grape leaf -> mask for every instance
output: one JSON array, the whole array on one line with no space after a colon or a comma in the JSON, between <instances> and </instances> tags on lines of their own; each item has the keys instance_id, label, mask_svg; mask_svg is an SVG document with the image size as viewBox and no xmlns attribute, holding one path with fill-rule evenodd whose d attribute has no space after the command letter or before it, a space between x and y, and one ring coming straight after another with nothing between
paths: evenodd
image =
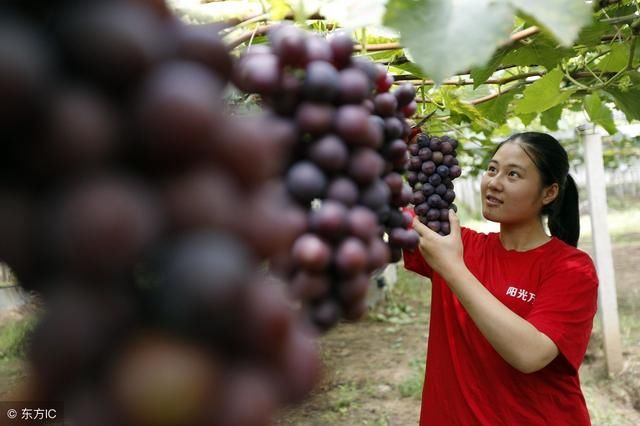
<instances>
[{"instance_id":1,"label":"grape leaf","mask_svg":"<svg viewBox=\"0 0 640 426\"><path fill-rule=\"evenodd\" d=\"M559 48L555 42L549 38L544 36L538 36L532 43L517 47L508 53L503 60L504 64L524 66L541 65L550 70L556 67L561 60L566 56L570 56L574 53L571 49L563 48Z\"/></svg>"},{"instance_id":2,"label":"grape leaf","mask_svg":"<svg viewBox=\"0 0 640 426\"><path fill-rule=\"evenodd\" d=\"M626 91L623 91L617 88L611 87L606 89L605 89L613 98L616 104L624 113L629 121L634 120L640 120L640 88L633 88Z\"/></svg>"},{"instance_id":3,"label":"grape leaf","mask_svg":"<svg viewBox=\"0 0 640 426\"><path fill-rule=\"evenodd\" d=\"M459 99L463 101L472 102L478 99L494 94L496 92L488 85L481 85L479 88L475 89L470 85L465 85L457 89L457 95Z\"/></svg>"},{"instance_id":4,"label":"grape leaf","mask_svg":"<svg viewBox=\"0 0 640 426\"><path fill-rule=\"evenodd\" d=\"M558 122L560 119L565 105L560 104L545 111L540 114L540 120L541 124L545 126L548 129L554 131L558 130Z\"/></svg>"},{"instance_id":5,"label":"grape leaf","mask_svg":"<svg viewBox=\"0 0 640 426\"><path fill-rule=\"evenodd\" d=\"M525 127L526 126L527 126L537 117L538 113L528 113L524 114L519 114L518 117Z\"/></svg>"},{"instance_id":6,"label":"grape leaf","mask_svg":"<svg viewBox=\"0 0 640 426\"><path fill-rule=\"evenodd\" d=\"M395 61L399 57L403 56L403 49L394 49L392 50L388 50L376 52L368 52L365 54L359 56L365 56L371 60L377 62L383 62L387 63Z\"/></svg>"},{"instance_id":7,"label":"grape leaf","mask_svg":"<svg viewBox=\"0 0 640 426\"><path fill-rule=\"evenodd\" d=\"M409 73L417 78L422 79L428 79L423 70L417 65L413 63L409 62L405 63L396 65L392 65L392 67L397 68L404 71Z\"/></svg>"},{"instance_id":8,"label":"grape leaf","mask_svg":"<svg viewBox=\"0 0 640 426\"><path fill-rule=\"evenodd\" d=\"M601 126L610 134L615 134L617 130L613 119L613 115L611 111L601 99L597 92L592 93L592 94L585 96L583 103L584 104L584 108L589 117L592 122Z\"/></svg>"},{"instance_id":9,"label":"grape leaf","mask_svg":"<svg viewBox=\"0 0 640 426\"><path fill-rule=\"evenodd\" d=\"M632 86L636 88L640 88L640 72L632 70L631 71L627 71L625 75L629 77L630 86Z\"/></svg>"},{"instance_id":10,"label":"grape leaf","mask_svg":"<svg viewBox=\"0 0 640 426\"><path fill-rule=\"evenodd\" d=\"M497 124L504 124L507 120L507 114L508 108L518 90L512 90L506 93L505 93L490 101L477 105L477 109L488 119Z\"/></svg>"},{"instance_id":11,"label":"grape leaf","mask_svg":"<svg viewBox=\"0 0 640 426\"><path fill-rule=\"evenodd\" d=\"M553 0L509 0L511 4L526 14L532 17L552 33L560 43L566 46L570 46L577 37L581 28L591 21L591 7L583 0L565 0L561 1Z\"/></svg>"},{"instance_id":12,"label":"grape leaf","mask_svg":"<svg viewBox=\"0 0 640 426\"><path fill-rule=\"evenodd\" d=\"M583 27L576 41L576 44L581 44L587 46L595 46L599 44L601 40L601 38L611 30L611 25L597 21Z\"/></svg>"},{"instance_id":13,"label":"grape leaf","mask_svg":"<svg viewBox=\"0 0 640 426\"><path fill-rule=\"evenodd\" d=\"M489 59L499 43L508 38L512 25L515 11L505 0L498 1L490 0L458 0L454 2L434 0L389 0L384 20L385 25L400 32L402 44L409 50L416 63L438 83L450 76L473 66L482 66Z\"/></svg>"},{"instance_id":14,"label":"grape leaf","mask_svg":"<svg viewBox=\"0 0 640 426\"><path fill-rule=\"evenodd\" d=\"M611 51L601 58L597 63L596 68L603 71L610 72L617 72L625 68L628 62L629 58L629 49L626 45L622 44L616 44L611 47Z\"/></svg>"},{"instance_id":15,"label":"grape leaf","mask_svg":"<svg viewBox=\"0 0 640 426\"><path fill-rule=\"evenodd\" d=\"M467 102L461 101L458 96L453 90L444 89L439 93L441 94L443 103L450 113L450 121L458 123L468 122L477 126L478 129L487 129L491 127L490 123L482 115L475 106Z\"/></svg>"},{"instance_id":16,"label":"grape leaf","mask_svg":"<svg viewBox=\"0 0 640 426\"><path fill-rule=\"evenodd\" d=\"M563 73L557 68L551 71L525 89L523 93L523 98L516 104L515 109L516 114L520 115L524 114L541 112L553 107L563 102L571 96L575 90L560 91L560 84L563 78Z\"/></svg>"},{"instance_id":17,"label":"grape leaf","mask_svg":"<svg viewBox=\"0 0 640 426\"><path fill-rule=\"evenodd\" d=\"M487 64L481 67L476 67L472 68L470 74L473 80L473 85L474 89L479 87L481 85L495 72L497 68L503 61L509 50L508 48L503 48L494 53L494 54Z\"/></svg>"}]
</instances>

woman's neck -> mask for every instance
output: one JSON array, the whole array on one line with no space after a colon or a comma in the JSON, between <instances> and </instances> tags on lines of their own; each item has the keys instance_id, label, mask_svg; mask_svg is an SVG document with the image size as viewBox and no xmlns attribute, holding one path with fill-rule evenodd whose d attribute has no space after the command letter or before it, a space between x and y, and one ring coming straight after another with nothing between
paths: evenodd
<instances>
[{"instance_id":1,"label":"woman's neck","mask_svg":"<svg viewBox=\"0 0 640 426\"><path fill-rule=\"evenodd\" d=\"M525 251L530 250L540 246L549 241L550 237L545 232L542 222L538 221L533 221L535 222L524 224L500 224L500 239L503 246L506 250Z\"/></svg>"}]
</instances>

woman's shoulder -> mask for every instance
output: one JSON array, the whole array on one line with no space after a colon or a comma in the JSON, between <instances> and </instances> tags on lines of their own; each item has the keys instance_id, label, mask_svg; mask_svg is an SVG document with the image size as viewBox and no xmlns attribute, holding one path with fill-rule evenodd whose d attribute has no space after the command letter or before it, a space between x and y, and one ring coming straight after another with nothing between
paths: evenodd
<instances>
[{"instance_id":1,"label":"woman's shoulder","mask_svg":"<svg viewBox=\"0 0 640 426\"><path fill-rule=\"evenodd\" d=\"M577 247L575 247L567 243L556 237L551 237L551 243L549 246L548 251L553 253L554 257L565 260L568 259L580 259L585 262L589 263L593 263L590 254L583 250Z\"/></svg>"},{"instance_id":2,"label":"woman's shoulder","mask_svg":"<svg viewBox=\"0 0 640 426\"><path fill-rule=\"evenodd\" d=\"M549 269L557 271L560 270L571 273L583 273L592 276L596 279L596 269L592 258L590 254L578 248L568 244L556 237L552 237L552 241L547 250L547 257Z\"/></svg>"}]
</instances>

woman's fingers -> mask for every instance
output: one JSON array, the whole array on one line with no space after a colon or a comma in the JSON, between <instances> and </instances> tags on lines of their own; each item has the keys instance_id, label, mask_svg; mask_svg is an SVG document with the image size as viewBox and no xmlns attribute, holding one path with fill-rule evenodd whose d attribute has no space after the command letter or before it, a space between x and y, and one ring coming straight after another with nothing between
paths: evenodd
<instances>
[{"instance_id":1,"label":"woman's fingers","mask_svg":"<svg viewBox=\"0 0 640 426\"><path fill-rule=\"evenodd\" d=\"M418 234L420 238L421 242L429 241L433 241L435 238L439 237L438 233L434 231L425 225L416 217L413 220L413 228Z\"/></svg>"},{"instance_id":2,"label":"woman's fingers","mask_svg":"<svg viewBox=\"0 0 640 426\"><path fill-rule=\"evenodd\" d=\"M452 234L456 236L460 236L461 232L461 229L459 219L457 215L453 209L449 209L450 234Z\"/></svg>"},{"instance_id":3,"label":"woman's fingers","mask_svg":"<svg viewBox=\"0 0 640 426\"><path fill-rule=\"evenodd\" d=\"M425 234L426 230L430 230L425 225L421 223L417 216L413 218L412 225L413 228L418 234L421 238Z\"/></svg>"}]
</instances>

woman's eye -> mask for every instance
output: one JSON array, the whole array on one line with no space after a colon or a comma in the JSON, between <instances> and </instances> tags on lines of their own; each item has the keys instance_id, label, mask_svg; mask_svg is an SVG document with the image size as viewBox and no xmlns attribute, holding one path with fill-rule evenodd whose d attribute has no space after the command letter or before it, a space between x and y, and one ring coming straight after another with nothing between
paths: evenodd
<instances>
[{"instance_id":1,"label":"woman's eye","mask_svg":"<svg viewBox=\"0 0 640 426\"><path fill-rule=\"evenodd\" d=\"M509 173L509 177L510 176L520 177L519 173L514 171L512 171Z\"/></svg>"}]
</instances>

